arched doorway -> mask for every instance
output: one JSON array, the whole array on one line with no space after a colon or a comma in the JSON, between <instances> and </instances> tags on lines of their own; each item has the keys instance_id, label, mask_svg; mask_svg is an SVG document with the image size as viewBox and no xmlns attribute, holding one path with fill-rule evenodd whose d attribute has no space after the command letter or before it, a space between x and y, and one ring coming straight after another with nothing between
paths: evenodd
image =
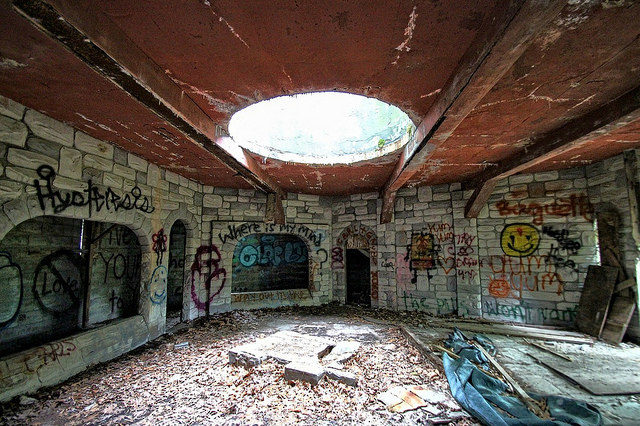
<instances>
[{"instance_id":1,"label":"arched doorway","mask_svg":"<svg viewBox=\"0 0 640 426\"><path fill-rule=\"evenodd\" d=\"M166 329L169 330L180 322L183 318L182 312L183 302L183 294L185 271L186 241L186 228L182 221L177 220L170 229L169 264L167 282L167 289L168 295L166 309Z\"/></svg>"}]
</instances>

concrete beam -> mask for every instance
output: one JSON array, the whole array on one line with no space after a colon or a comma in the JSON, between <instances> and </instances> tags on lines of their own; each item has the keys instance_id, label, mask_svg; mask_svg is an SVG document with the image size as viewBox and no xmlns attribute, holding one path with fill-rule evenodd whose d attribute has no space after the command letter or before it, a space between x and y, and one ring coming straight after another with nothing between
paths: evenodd
<instances>
[{"instance_id":1,"label":"concrete beam","mask_svg":"<svg viewBox=\"0 0 640 426\"><path fill-rule=\"evenodd\" d=\"M474 178L476 188L465 208L465 217L476 217L479 212L486 202L496 184L499 180L523 171L559 155L580 147L600 137L640 119L640 86L592 111L567 123L559 128L533 138L525 150L491 168L487 169Z\"/></svg>"},{"instance_id":2,"label":"concrete beam","mask_svg":"<svg viewBox=\"0 0 640 426\"><path fill-rule=\"evenodd\" d=\"M88 7L86 3L69 0L52 0L48 1L30 0L14 0L13 4L17 11L31 21L33 25L63 44L91 68L110 80L161 118L169 123L195 143L204 147L217 159L243 178L256 189L269 193L284 194L282 190L250 156L246 155L235 156L227 150L229 143L224 146L217 141L216 124L161 68L138 47L104 14Z\"/></svg>"},{"instance_id":3,"label":"concrete beam","mask_svg":"<svg viewBox=\"0 0 640 426\"><path fill-rule=\"evenodd\" d=\"M534 39L535 35L544 28L560 13L566 2L559 0L519 0L510 2L509 6L501 16L497 16L486 26L482 28L463 56L456 70L451 76L434 104L417 128L412 142L407 144L390 178L382 191L383 204L381 222L388 223L391 219L394 207L392 201L395 197L395 192L407 182L425 163L432 154L443 145L458 126L526 50Z\"/></svg>"}]
</instances>

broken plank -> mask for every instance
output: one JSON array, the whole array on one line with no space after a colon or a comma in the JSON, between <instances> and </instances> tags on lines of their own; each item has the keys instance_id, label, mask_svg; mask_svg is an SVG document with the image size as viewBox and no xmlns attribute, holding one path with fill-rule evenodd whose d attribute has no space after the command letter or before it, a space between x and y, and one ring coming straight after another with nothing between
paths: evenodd
<instances>
[{"instance_id":1,"label":"broken plank","mask_svg":"<svg viewBox=\"0 0 640 426\"><path fill-rule=\"evenodd\" d=\"M583 290L579 302L576 317L576 325L579 330L595 337L600 337L604 326L619 271L616 267L589 265Z\"/></svg>"},{"instance_id":2,"label":"broken plank","mask_svg":"<svg viewBox=\"0 0 640 426\"><path fill-rule=\"evenodd\" d=\"M529 341L528 339L524 339L526 343L527 343L538 348L571 362L574 361L569 357L565 355L555 351L545 345L535 342Z\"/></svg>"},{"instance_id":3,"label":"broken plank","mask_svg":"<svg viewBox=\"0 0 640 426\"><path fill-rule=\"evenodd\" d=\"M525 392L516 380L512 378L509 374L484 348L480 343L472 343L487 359L492 366L496 368L513 389L518 396L525 404L531 412L542 419L548 419L549 415L542 410L538 405L538 403Z\"/></svg>"},{"instance_id":4,"label":"broken plank","mask_svg":"<svg viewBox=\"0 0 640 426\"><path fill-rule=\"evenodd\" d=\"M614 289L614 293L617 293L628 288L634 287L636 286L636 282L635 278L630 278L617 284L616 285Z\"/></svg>"},{"instance_id":5,"label":"broken plank","mask_svg":"<svg viewBox=\"0 0 640 426\"><path fill-rule=\"evenodd\" d=\"M622 341L632 317L635 307L635 300L629 297L615 296L610 308L604 327L601 333L601 338L609 343L618 344Z\"/></svg>"}]
</instances>

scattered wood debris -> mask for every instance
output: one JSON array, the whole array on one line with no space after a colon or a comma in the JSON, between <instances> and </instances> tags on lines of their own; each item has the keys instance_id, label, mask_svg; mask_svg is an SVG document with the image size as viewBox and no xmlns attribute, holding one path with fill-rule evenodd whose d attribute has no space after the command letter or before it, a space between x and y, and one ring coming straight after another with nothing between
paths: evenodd
<instances>
[{"instance_id":1,"label":"scattered wood debris","mask_svg":"<svg viewBox=\"0 0 640 426\"><path fill-rule=\"evenodd\" d=\"M393 387L421 385L453 401L445 376L419 353L395 327L369 325L359 319L360 309L331 306L325 307L232 312L214 315L196 326L156 340L111 362L96 367L60 385L30 396L36 400L30 405L20 405L18 398L10 403L0 405L0 423L13 424L204 424L395 424L446 423L460 425L477 424L455 404L430 404L429 409L419 409L403 413L391 413L375 396ZM293 331L306 333L312 330L336 340L358 340L344 349L344 356L332 361L342 374L358 378L357 387L324 377L316 386L298 381L290 382L285 379L282 364L270 359L250 368L228 364L228 353L230 349L276 333L282 325ZM336 335L349 327L363 331L345 337ZM379 317L399 318L398 314L381 311ZM190 343L176 351L182 341ZM368 315L379 315L368 310Z\"/></svg>"}]
</instances>

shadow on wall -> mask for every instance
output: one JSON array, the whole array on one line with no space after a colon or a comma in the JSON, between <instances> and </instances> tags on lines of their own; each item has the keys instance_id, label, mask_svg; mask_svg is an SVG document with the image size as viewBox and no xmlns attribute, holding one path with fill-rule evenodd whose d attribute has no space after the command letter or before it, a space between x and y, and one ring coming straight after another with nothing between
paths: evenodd
<instances>
[{"instance_id":1,"label":"shadow on wall","mask_svg":"<svg viewBox=\"0 0 640 426\"><path fill-rule=\"evenodd\" d=\"M43 216L23 222L10 231L0 244L0 352L2 356L72 334L80 330L115 319L131 316L137 313L140 290L141 248L136 236L127 226L58 217Z\"/></svg>"}]
</instances>

